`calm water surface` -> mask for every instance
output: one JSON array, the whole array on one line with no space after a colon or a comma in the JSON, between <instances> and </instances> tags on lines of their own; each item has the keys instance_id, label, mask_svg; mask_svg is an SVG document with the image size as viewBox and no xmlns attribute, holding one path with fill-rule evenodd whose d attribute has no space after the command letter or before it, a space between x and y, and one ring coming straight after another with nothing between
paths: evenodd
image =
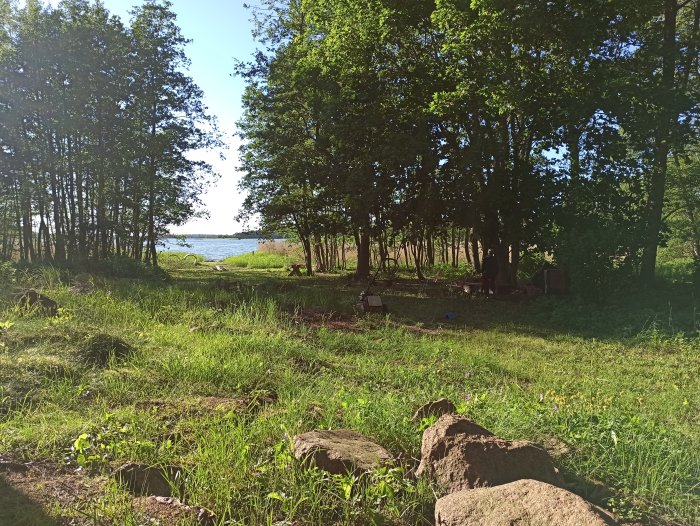
<instances>
[{"instance_id":1,"label":"calm water surface","mask_svg":"<svg viewBox=\"0 0 700 526\"><path fill-rule=\"evenodd\" d=\"M252 239L209 238L187 238L185 241L189 247L184 247L178 244L176 238L165 238L160 241L166 245L159 247L160 250L167 251L179 251L203 255L206 261L218 261L230 256L238 255L255 251L258 249L258 240Z\"/></svg>"}]
</instances>

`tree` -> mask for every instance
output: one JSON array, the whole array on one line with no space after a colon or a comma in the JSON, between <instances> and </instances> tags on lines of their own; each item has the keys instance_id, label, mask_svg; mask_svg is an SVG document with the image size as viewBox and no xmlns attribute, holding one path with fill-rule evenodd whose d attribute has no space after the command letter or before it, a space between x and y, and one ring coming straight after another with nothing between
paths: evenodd
<instances>
[{"instance_id":1,"label":"tree","mask_svg":"<svg viewBox=\"0 0 700 526\"><path fill-rule=\"evenodd\" d=\"M172 3L167 0L161 3L151 0L135 10L131 29L133 41L132 59L135 71L131 98L127 111L129 118L136 126L136 145L141 154L132 168L135 181L133 189L136 196L144 195L146 203L145 213L146 233L146 260L157 266L157 240L167 224L179 224L193 213L193 208L202 189L202 183L198 178L202 173L211 171L211 167L203 161L194 161L186 156L187 151L216 145L218 138L205 128L214 124L206 114L202 101L202 92L183 71L189 64L183 48L187 42L175 22L176 16L171 10ZM141 202L135 199L132 220L136 257L140 257Z\"/></svg>"},{"instance_id":2,"label":"tree","mask_svg":"<svg viewBox=\"0 0 700 526\"><path fill-rule=\"evenodd\" d=\"M637 86L638 92L630 99L634 104L628 121L631 133L636 134L640 145L645 150L649 165L645 226L645 243L641 268L642 281L648 283L654 280L658 246L663 223L663 211L669 155L682 153L697 131L694 124L698 114L697 79L698 54L700 33L700 1L657 0L649 3L650 12L645 24L640 25L634 52L630 61L634 69L631 80Z\"/></svg>"},{"instance_id":3,"label":"tree","mask_svg":"<svg viewBox=\"0 0 700 526\"><path fill-rule=\"evenodd\" d=\"M0 3L0 12L13 15L0 29L0 105L4 113L0 125L0 184L3 191L0 206L3 255L18 250L21 260L49 260L59 263L108 258L115 254L142 258L144 237L147 242L146 258L156 265L156 240L167 224L182 222L191 214L210 168L206 163L191 160L187 152L219 144L216 126L203 110L201 92L183 71L187 65L182 38L168 3L149 2L136 10L133 27L127 30L118 18L111 16L101 3L84 0L67 0L58 8L44 7L36 0L29 0L23 9L14 12L5 0Z\"/></svg>"}]
</instances>

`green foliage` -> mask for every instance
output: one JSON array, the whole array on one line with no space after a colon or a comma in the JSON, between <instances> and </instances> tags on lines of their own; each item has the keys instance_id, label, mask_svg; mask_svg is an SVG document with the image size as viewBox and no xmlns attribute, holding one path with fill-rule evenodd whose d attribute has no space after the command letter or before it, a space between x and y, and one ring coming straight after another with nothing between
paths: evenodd
<instances>
[{"instance_id":1,"label":"green foliage","mask_svg":"<svg viewBox=\"0 0 700 526\"><path fill-rule=\"evenodd\" d=\"M464 279L466 277L474 278L477 274L473 266L469 264L463 263L455 267L455 266L448 264L437 264L425 270L428 276L432 276L439 277L439 279L454 280Z\"/></svg>"},{"instance_id":2,"label":"green foliage","mask_svg":"<svg viewBox=\"0 0 700 526\"><path fill-rule=\"evenodd\" d=\"M252 252L250 253L229 257L223 260L223 264L238 268L261 269L281 269L288 268L291 264L291 259L287 256L272 253L260 252Z\"/></svg>"},{"instance_id":3,"label":"green foliage","mask_svg":"<svg viewBox=\"0 0 700 526\"><path fill-rule=\"evenodd\" d=\"M124 422L112 414L107 414L100 426L88 433L81 433L66 451L65 460L85 468L94 469L107 466L113 460L122 458L126 455L134 455L139 458L154 458L159 448L158 444L150 440L142 438L142 434L138 428L138 422ZM172 445L166 442L159 447L168 450Z\"/></svg>"},{"instance_id":4,"label":"green foliage","mask_svg":"<svg viewBox=\"0 0 700 526\"><path fill-rule=\"evenodd\" d=\"M189 62L183 50L188 41L180 34L170 2L147 2L134 9L130 27L108 12L103 4L74 0L51 6L32 1L18 7L3 0L0 4L0 95L4 105L0 141L5 147L0 163L3 178L0 182L0 217L7 218L14 209L20 220L0 222L0 258L17 256L24 261L64 264L108 259L116 253L155 263L157 239L171 224L179 224L192 216L212 168L206 161L192 159L188 152L220 146L216 123L206 115L201 91L185 73Z\"/></svg>"},{"instance_id":5,"label":"green foliage","mask_svg":"<svg viewBox=\"0 0 700 526\"><path fill-rule=\"evenodd\" d=\"M7 261L0 261L0 286L3 290L7 290L15 283L16 277L16 270L14 266L11 262Z\"/></svg>"},{"instance_id":6,"label":"green foliage","mask_svg":"<svg viewBox=\"0 0 700 526\"><path fill-rule=\"evenodd\" d=\"M378 243L382 250L410 246L417 272L450 259L434 252L452 236L477 240L482 251L498 249L502 282L513 282L518 274L516 254L531 250L559 254L575 278L577 291L592 290L583 283L604 287L620 280L620 274L639 273L653 277L669 151L681 159L669 198L685 202L680 215L671 207L675 222L682 214L685 237L697 230L697 180L693 162L684 160L684 150L697 136L697 72L692 69L698 36L695 28L700 6L694 2L589 2L573 7L565 1L393 2L269 2L257 12L256 35L263 49L252 62L238 67L247 84L241 128L242 189L248 193L242 216L260 216L265 228L286 228L298 234L309 262L323 238L347 236L357 243L357 276L368 275L370 240ZM578 254L572 240L585 236L589 226L604 239L587 241ZM664 31L678 39L672 50ZM618 240L607 229L620 230Z\"/></svg>"},{"instance_id":7,"label":"green foliage","mask_svg":"<svg viewBox=\"0 0 700 526\"><path fill-rule=\"evenodd\" d=\"M19 264L17 274L16 281L24 288L42 289L59 287L69 282L70 272L68 269L46 264L28 264L25 262Z\"/></svg>"},{"instance_id":8,"label":"green foliage","mask_svg":"<svg viewBox=\"0 0 700 526\"><path fill-rule=\"evenodd\" d=\"M158 262L159 266L167 270L172 270L189 268L193 268L204 263L204 256L186 252L169 251L167 252L158 252Z\"/></svg>"},{"instance_id":9,"label":"green foliage","mask_svg":"<svg viewBox=\"0 0 700 526\"><path fill-rule=\"evenodd\" d=\"M518 269L518 281L522 284L529 283L534 275L544 267L548 262L547 258L544 253L530 252L521 257Z\"/></svg>"},{"instance_id":10,"label":"green foliage","mask_svg":"<svg viewBox=\"0 0 700 526\"><path fill-rule=\"evenodd\" d=\"M672 252L661 248L659 256L659 276L664 279L673 283L684 284L695 283L695 278L697 270L697 265L693 259L689 257L674 257Z\"/></svg>"},{"instance_id":11,"label":"green foliage","mask_svg":"<svg viewBox=\"0 0 700 526\"><path fill-rule=\"evenodd\" d=\"M634 279L639 249L633 245L635 239L619 225L608 223L598 223L594 221L583 221L578 226L562 231L557 237L555 253L555 260L567 273L572 292L589 298L606 297L618 290L624 290L630 287Z\"/></svg>"},{"instance_id":12,"label":"green foliage","mask_svg":"<svg viewBox=\"0 0 700 526\"><path fill-rule=\"evenodd\" d=\"M662 271L665 276L674 279L682 279L684 273L688 278L694 275L700 267L700 154L695 145L682 160L677 157L671 167L669 173L668 189L666 200L668 234L667 249L660 249L659 262L663 267ZM692 264L683 264L691 260Z\"/></svg>"}]
</instances>

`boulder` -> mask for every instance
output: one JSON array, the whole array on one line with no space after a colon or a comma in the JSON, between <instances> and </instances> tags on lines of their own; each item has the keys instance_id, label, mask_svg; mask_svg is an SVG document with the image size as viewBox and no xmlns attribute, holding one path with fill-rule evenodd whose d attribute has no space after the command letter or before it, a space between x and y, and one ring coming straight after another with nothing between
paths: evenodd
<instances>
[{"instance_id":1,"label":"boulder","mask_svg":"<svg viewBox=\"0 0 700 526\"><path fill-rule=\"evenodd\" d=\"M141 464L130 463L122 466L115 471L113 476L117 482L124 486L132 493L139 496L147 496L151 495L165 497L171 497L173 486L181 492L184 488L183 472L182 468L175 466L168 466L154 467Z\"/></svg>"},{"instance_id":2,"label":"boulder","mask_svg":"<svg viewBox=\"0 0 700 526\"><path fill-rule=\"evenodd\" d=\"M381 446L371 441L362 435L349 430L324 430L308 432L294 437L294 454L296 459L310 462L319 468L333 474L341 474L349 472L360 473L375 468L392 460L390 453Z\"/></svg>"},{"instance_id":3,"label":"boulder","mask_svg":"<svg viewBox=\"0 0 700 526\"><path fill-rule=\"evenodd\" d=\"M589 503L580 497L565 490L546 483L533 480L521 480L496 487L461 491L450 494L438 500L435 507L435 518L436 526L509 526L516 525L559 526L612 526L617 524L611 515Z\"/></svg>"},{"instance_id":4,"label":"boulder","mask_svg":"<svg viewBox=\"0 0 700 526\"><path fill-rule=\"evenodd\" d=\"M562 484L559 474L554 466L551 458L545 450L529 442L523 441L510 441L495 437L470 437L463 434L442 439L428 455L422 458L417 475L427 474L432 477L449 492L453 492L472 488L496 486L522 479L533 479L556 485Z\"/></svg>"},{"instance_id":5,"label":"boulder","mask_svg":"<svg viewBox=\"0 0 700 526\"><path fill-rule=\"evenodd\" d=\"M430 427L425 430L422 437L421 454L421 462L415 475L420 476L427 467L423 465L422 459L431 457L431 452L439 447L440 441L447 437L460 435L473 436L494 436L491 432L466 418L452 414L447 414L442 416Z\"/></svg>"},{"instance_id":6,"label":"boulder","mask_svg":"<svg viewBox=\"0 0 700 526\"><path fill-rule=\"evenodd\" d=\"M444 398L426 404L417 409L413 416L412 420L419 422L423 419L431 416L435 416L439 417L445 414L456 413L456 406L449 400Z\"/></svg>"}]
</instances>

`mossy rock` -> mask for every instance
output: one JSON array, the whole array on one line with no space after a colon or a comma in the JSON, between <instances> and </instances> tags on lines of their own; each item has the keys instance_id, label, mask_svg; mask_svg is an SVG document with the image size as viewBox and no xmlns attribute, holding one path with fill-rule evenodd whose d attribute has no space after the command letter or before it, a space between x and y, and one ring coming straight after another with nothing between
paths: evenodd
<instances>
[{"instance_id":1,"label":"mossy rock","mask_svg":"<svg viewBox=\"0 0 700 526\"><path fill-rule=\"evenodd\" d=\"M112 360L117 361L122 361L126 359L135 352L135 348L120 338L105 334L97 334L88 338L82 345L80 349L80 354L83 358L85 362L91 365L104 366L108 365Z\"/></svg>"}]
</instances>

